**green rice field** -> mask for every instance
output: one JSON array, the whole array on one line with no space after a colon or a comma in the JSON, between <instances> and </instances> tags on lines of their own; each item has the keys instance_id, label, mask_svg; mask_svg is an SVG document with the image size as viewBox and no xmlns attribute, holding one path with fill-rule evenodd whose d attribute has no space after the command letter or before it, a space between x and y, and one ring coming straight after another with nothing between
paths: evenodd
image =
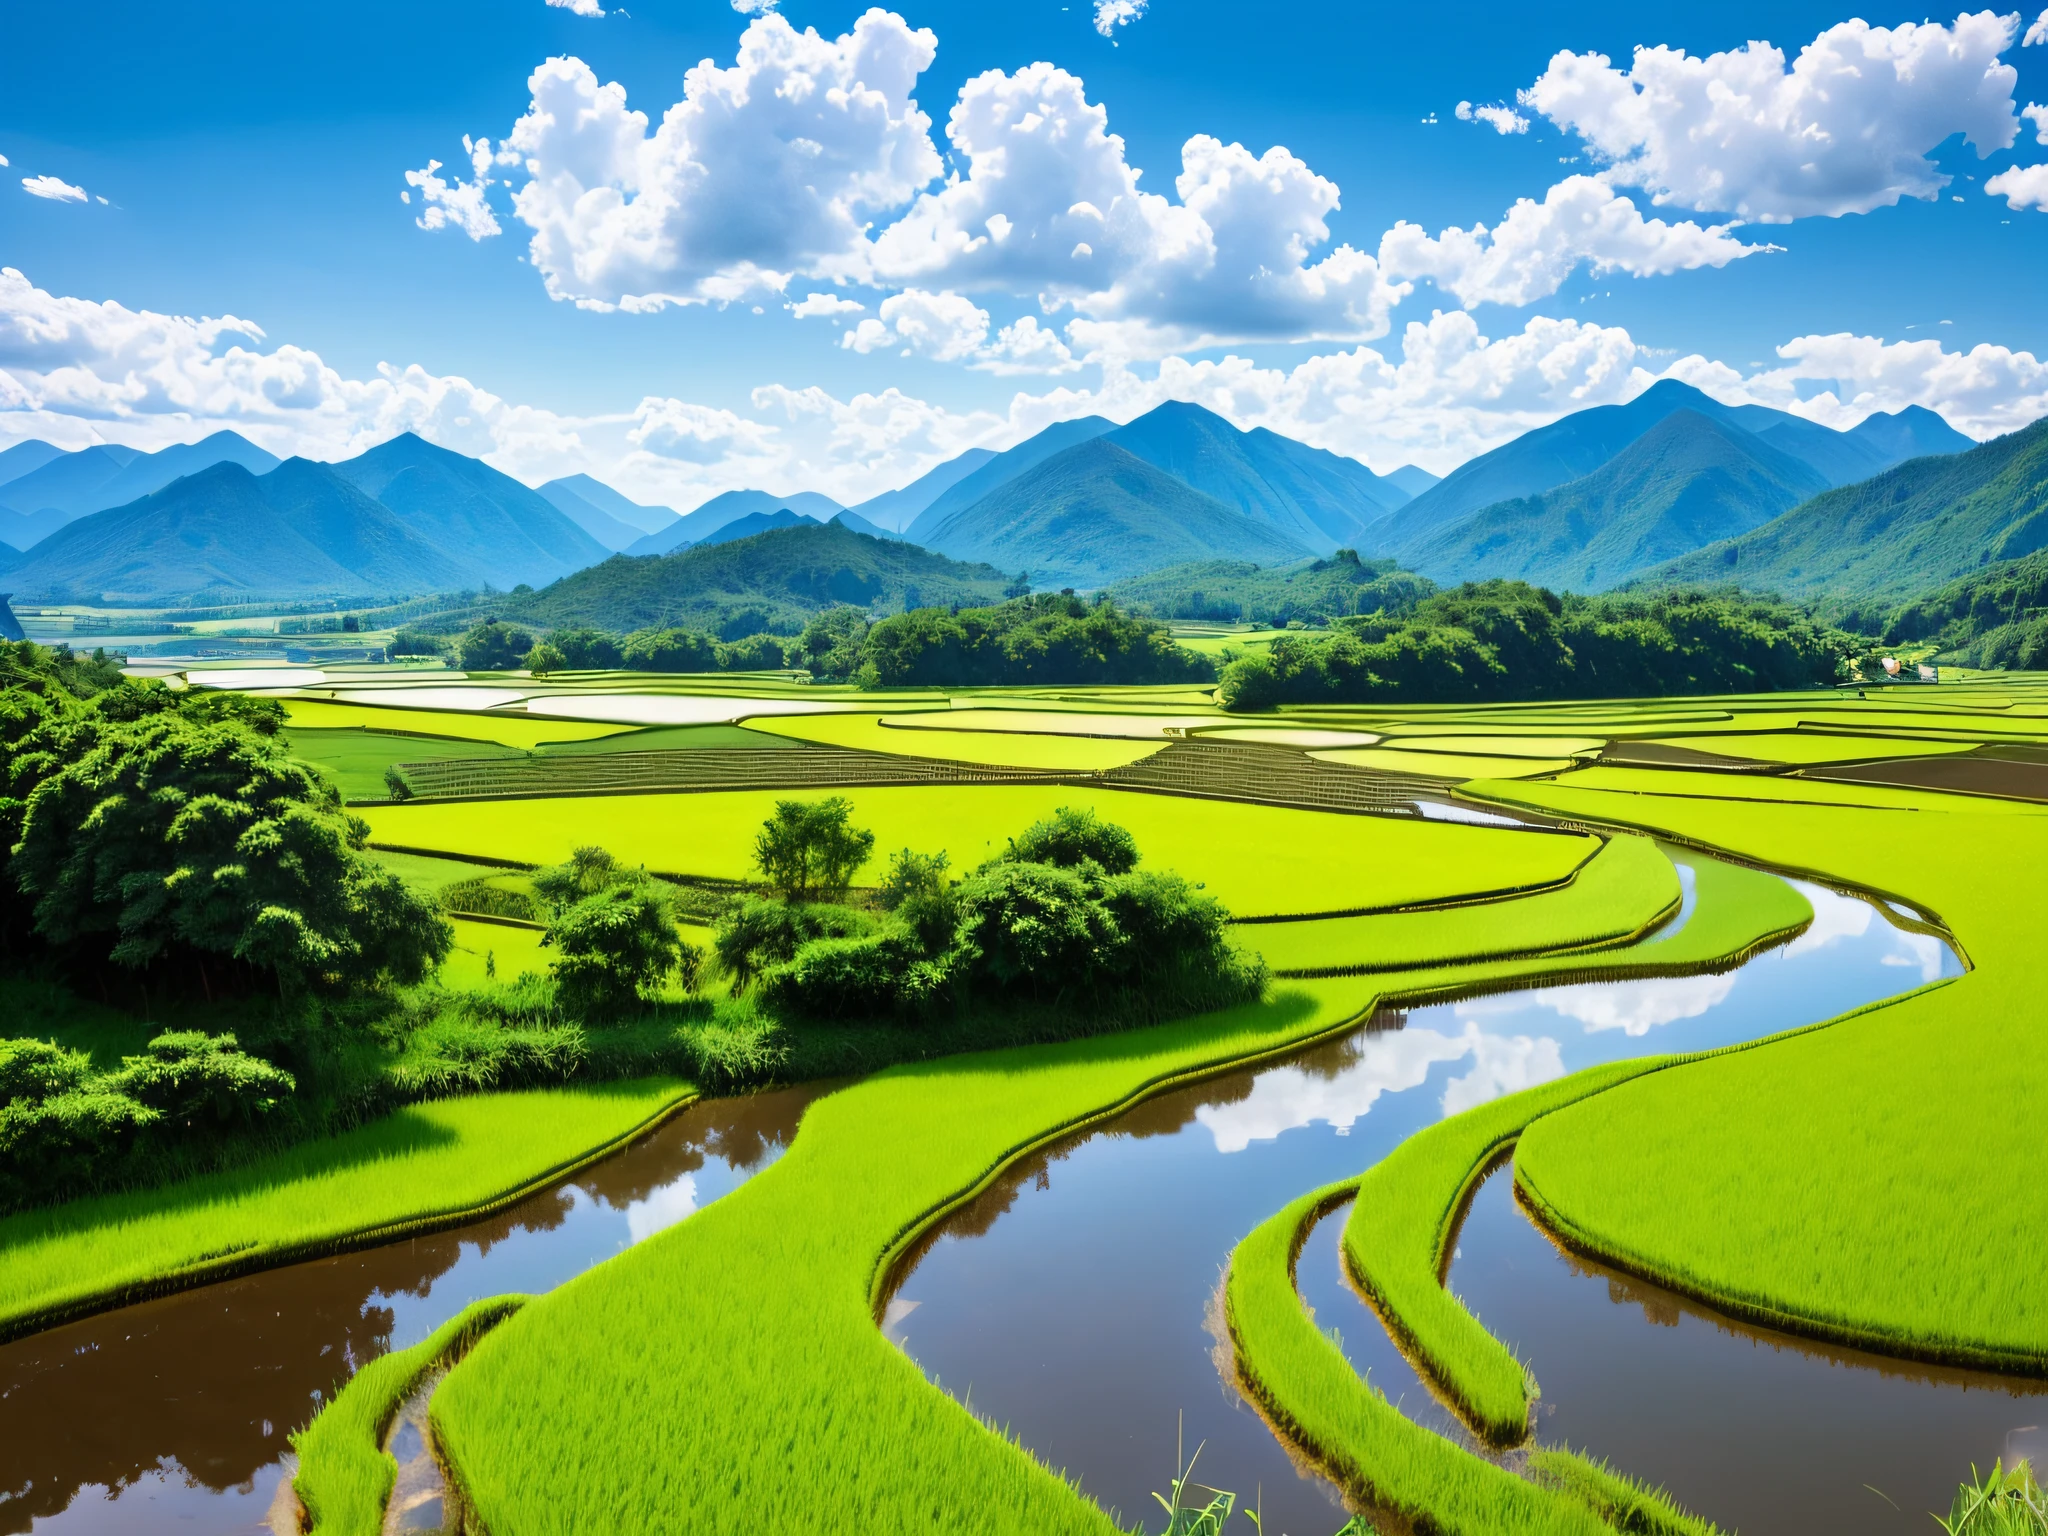
<instances>
[{"instance_id":1,"label":"green rice field","mask_svg":"<svg viewBox=\"0 0 2048 1536\"><path fill-rule=\"evenodd\" d=\"M1229 910L1229 941L1270 968L1260 1000L1198 1016L950 1054L819 1022L786 1061L842 1063L845 1079L810 1105L786 1155L735 1190L479 1329L465 1318L380 1361L299 1432L299 1496L316 1532L377 1530L394 1468L380 1441L397 1401L464 1346L430 1400L435 1446L477 1529L494 1536L743 1530L1128 1531L1141 1512L1099 1506L1028 1440L937 1385L881 1327L899 1274L933 1232L1037 1155L1162 1094L1333 1041L1401 1009L1531 987L1717 975L1806 931L1817 910L1780 873L1889 902L1902 931L1949 943L1966 971L1755 1042L1622 1060L1497 1088L1339 1182L1305 1190L1238 1236L1215 1300L1223 1369L1291 1453L1390 1530L1708 1535L1714 1528L1616 1466L1528 1436L1544 1383L1444 1282L1459 1219L1480 1178L1504 1162L1525 1205L1560 1244L1740 1323L1915 1361L2048 1376L2048 1305L2033 1192L2048 1186L2038 873L2048 855L2048 773L2024 749L2048 742L2048 685L2024 678L1776 696L1493 706L1311 707L1231 717L1202 688L857 692L782 679L451 676L406 709L373 680L286 693L289 749L337 784L385 865L423 895L556 863L589 846L693 885L685 939L709 950L717 892L759 888L754 839L779 802L842 796L873 841L851 899L868 902L898 849L944 855L958 877L1060 807L1086 808L1131 832L1147 870L1174 871ZM0 1217L0 1329L12 1334L199 1281L396 1236L495 1208L611 1151L697 1093L671 1078L433 1099L214 1175ZM1492 1461L1391 1403L1305 1305L1294 1268L1302 1242L1327 1217L1380 1329L1475 1440L1530 1452ZM551 789L545 776L390 801L390 763L527 763L697 752L762 787ZM551 968L541 926L460 916L435 984L456 996ZM825 759L847 776L779 788L772 757ZM930 782L862 782L875 760L954 764ZM599 705L615 719L554 719L524 712L525 699ZM1167 767L1201 753L1239 781L1174 777Z\"/></svg>"}]
</instances>

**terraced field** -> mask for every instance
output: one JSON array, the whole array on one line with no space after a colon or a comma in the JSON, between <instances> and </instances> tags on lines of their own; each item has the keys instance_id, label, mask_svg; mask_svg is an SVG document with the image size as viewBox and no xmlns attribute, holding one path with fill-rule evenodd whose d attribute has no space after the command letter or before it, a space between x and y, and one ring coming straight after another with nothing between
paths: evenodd
<instances>
[{"instance_id":1,"label":"terraced field","mask_svg":"<svg viewBox=\"0 0 2048 1536\"><path fill-rule=\"evenodd\" d=\"M1224 1386L1249 1396L1279 1439L1367 1519L1453 1532L1710 1530L1711 1498L1693 1514L1543 1437L1533 1375L1442 1283L1465 1198L1502 1157L1528 1207L1560 1244L1752 1326L1908 1359L2048 1376L2048 1324L2030 1191L2048 1185L2037 875L2048 848L2048 803L2028 793L2027 752L2048 743L2048 686L2028 679L1813 695L1476 708L1303 708L1243 721L1190 690L866 695L797 684L591 678L438 680L403 704L362 681L288 697L291 749L340 783L390 865L425 890L603 845L699 886L752 880L752 837L779 799L844 794L876 843L862 886L899 847L944 854L963 872L1058 806L1087 807L1132 832L1149 868L1178 871L1231 909L1233 942L1263 954L1275 977L1260 1003L1150 1028L888 1067L818 1100L785 1158L746 1186L506 1316L445 1376L428 1413L462 1508L490 1536L606 1530L1114 1530L1129 1524L930 1379L879 1324L920 1244L1032 1155L1197 1081L1302 1054L1431 1000L1726 975L1761 948L1829 942L1806 899L1767 869L1869 894L1906 938L1962 957L1960 977L1901 967L1888 996L1758 1042L1491 1078L1347 1179L1304 1186L1237 1245L1216 1312ZM609 1144L692 1089L668 1082L597 1096L458 1099L364 1127L362 1143L184 1194L169 1212L114 1198L0 1224L0 1301L19 1329L75 1309L497 1201ZM1294 1259L1316 1222L1345 1200L1347 1270L1419 1377L1466 1428L1427 1425L1362 1377L1301 1301ZM300 1491L322 1530L369 1529L385 1422L368 1391L301 1438ZM536 930L464 920L443 979L456 985L541 964ZM667 777L652 789L618 776L658 757ZM392 763L420 787L408 800L384 792ZM1734 862L1675 860L1677 848L1706 849ZM1479 1442L1535 1454L1494 1460Z\"/></svg>"}]
</instances>

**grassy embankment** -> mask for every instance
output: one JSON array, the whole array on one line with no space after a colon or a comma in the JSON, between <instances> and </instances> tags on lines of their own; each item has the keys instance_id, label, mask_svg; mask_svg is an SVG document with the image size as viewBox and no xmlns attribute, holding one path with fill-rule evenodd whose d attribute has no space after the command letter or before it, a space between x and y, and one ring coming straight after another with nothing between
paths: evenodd
<instances>
[{"instance_id":1,"label":"grassy embankment","mask_svg":"<svg viewBox=\"0 0 2048 1536\"><path fill-rule=\"evenodd\" d=\"M1419 1371L1482 1438L1504 1446L1524 1439L1535 1386L1522 1365L1446 1290L1442 1279L1463 1206L1477 1183L1532 1121L1673 1060L1662 1056L1605 1065L1472 1109L1412 1136L1362 1176L1342 1242L1350 1270ZM1703 861L1697 866L1698 900L1691 922L1664 942L1635 950L1630 956L1682 969L1794 934L1812 920L1812 908L1796 889L1773 877L1723 863Z\"/></svg>"},{"instance_id":2,"label":"grassy embankment","mask_svg":"<svg viewBox=\"0 0 2048 1536\"><path fill-rule=\"evenodd\" d=\"M1976 967L1956 983L1867 1010L1835 1027L1648 1077L1543 1121L1524 1138L1516 1163L1520 1190L1574 1245L1750 1320L1883 1351L2033 1373L2048 1371L2048 1291L2038 1283L2039 1234L2024 1192L2048 1184L2048 1141L2040 1135L2039 1106L2048 1100L2048 1047L2043 1047L2039 913L2024 897L2048 853L2048 815L2040 808L1920 793L1909 811L1694 798L1644 781L1628 796L1558 786L1479 785L1489 796L1565 814L1619 821L1837 876L1901 898L1949 923Z\"/></svg>"},{"instance_id":3,"label":"grassy embankment","mask_svg":"<svg viewBox=\"0 0 2048 1536\"><path fill-rule=\"evenodd\" d=\"M486 1332L522 1307L528 1298L507 1295L473 1302L418 1345L383 1355L364 1365L306 1428L291 1437L299 1462L292 1485L302 1504L310 1536L379 1536L399 1469L383 1442L399 1407L429 1373L461 1356Z\"/></svg>"},{"instance_id":4,"label":"grassy embankment","mask_svg":"<svg viewBox=\"0 0 2048 1536\"><path fill-rule=\"evenodd\" d=\"M0 1338L17 1336L84 1313L320 1253L364 1246L486 1215L616 1149L695 1096L690 1085L672 1079L476 1096L417 1104L343 1135L295 1147L238 1168L156 1189L93 1198L0 1218Z\"/></svg>"},{"instance_id":5,"label":"grassy embankment","mask_svg":"<svg viewBox=\"0 0 2048 1536\"><path fill-rule=\"evenodd\" d=\"M1287 985L1263 1006L1110 1038L948 1060L885 1072L814 1106L790 1154L739 1193L541 1300L453 1371L434 1401L435 1428L486 1527L501 1536L567 1531L594 1508L620 1527L659 1532L714 1528L738 1509L759 1529L1109 1530L1104 1517L1028 1456L938 1392L874 1325L893 1259L1024 1152L1189 1076L1288 1050L1347 1026L1377 1000L1589 974L1589 956L1571 956ZM1657 944L1598 958L1602 969L1696 969L1697 958ZM692 1496L709 1481L726 1502L716 1511ZM687 1322L662 1298L692 1297Z\"/></svg>"}]
</instances>

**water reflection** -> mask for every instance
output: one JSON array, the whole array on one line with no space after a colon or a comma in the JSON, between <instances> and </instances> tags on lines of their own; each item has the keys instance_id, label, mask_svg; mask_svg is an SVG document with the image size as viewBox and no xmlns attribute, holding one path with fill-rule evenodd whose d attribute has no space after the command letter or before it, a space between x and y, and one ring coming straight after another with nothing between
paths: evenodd
<instances>
[{"instance_id":1,"label":"water reflection","mask_svg":"<svg viewBox=\"0 0 2048 1536\"><path fill-rule=\"evenodd\" d=\"M1146 1102L1111 1124L1022 1164L931 1238L900 1285L886 1319L889 1332L943 1388L966 1400L1128 1522L1143 1518L1170 1475L1177 1417L1184 1413L1187 1445L1204 1443L1202 1480L1263 1502L1268 1536L1325 1536L1344 1522L1333 1488L1300 1468L1216 1370L1210 1311L1222 1264L1242 1234L1302 1191L1363 1170L1416 1130L1471 1104L1607 1060L1735 1043L1835 1015L1962 968L1952 952L1863 901L1800 883L1817 914L1814 931L1725 975L1539 988L1384 1015L1350 1036L1264 1069L1230 1075ZM1335 1221L1325 1220L1302 1257L1300 1286L1325 1326L1340 1328L1350 1358L1418 1418L1455 1430L1335 1268ZM1915 1415L1943 1411L1917 1402L1896 1414L1890 1435L1921 1434ZM1697 854L1670 849L1689 893Z\"/></svg>"},{"instance_id":2,"label":"water reflection","mask_svg":"<svg viewBox=\"0 0 2048 1536\"><path fill-rule=\"evenodd\" d=\"M274 1270L111 1312L0 1347L0 1532L90 1533L171 1528L214 1532L263 1530L283 1476L287 1439L365 1360L420 1341L471 1301L489 1295L547 1290L731 1190L781 1154L806 1104L823 1089L815 1087L693 1105L615 1157L486 1221L391 1245Z\"/></svg>"}]
</instances>

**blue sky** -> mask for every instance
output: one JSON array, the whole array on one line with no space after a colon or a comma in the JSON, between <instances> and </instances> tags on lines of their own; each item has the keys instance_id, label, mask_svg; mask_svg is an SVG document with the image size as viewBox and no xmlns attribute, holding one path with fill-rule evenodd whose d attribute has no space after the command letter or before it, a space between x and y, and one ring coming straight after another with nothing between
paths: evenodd
<instances>
[{"instance_id":1,"label":"blue sky","mask_svg":"<svg viewBox=\"0 0 2048 1536\"><path fill-rule=\"evenodd\" d=\"M581 469L682 507L737 484L865 496L977 442L1002 447L1050 420L1092 409L1121 418L1178 395L1388 468L1411 459L1439 470L1564 410L1624 397L1669 370L1723 395L1795 406L1836 425L1917 401L1984 437L2048 412L2048 173L2048 112L2047 12L1934 19L1893 7L1741 4L1412 7L1305 4L1267 11L1165 0L1100 33L1094 3L924 4L886 12L799 0L749 16L723 0L645 0L596 16L534 0L420 6L74 5L11 16L0 87L0 282L0 438L158 445L229 425L275 449L335 458L410 426L532 480ZM555 58L549 103L596 112L611 159L534 113L530 76ZM866 90L872 109L763 109L793 69L820 91ZM520 164L486 163L481 192L426 195L473 174L464 134L499 144L527 117ZM621 171L620 153L681 102L694 126ZM1709 83L1749 90L1744 121L1700 119ZM788 306L816 292L861 309L797 318ZM1456 115L1459 103L1508 108L1514 133ZM979 141L947 137L956 103L981 123ZM1125 148L1114 156L1085 131L1097 111ZM704 59L722 73L692 95L684 75ZM1511 236L1501 223L1519 198L1537 204ZM610 83L647 125L621 126ZM1654 79L1632 56L1662 45ZM1199 211L1174 182L1194 171ZM204 323L232 315L261 337Z\"/></svg>"}]
</instances>

